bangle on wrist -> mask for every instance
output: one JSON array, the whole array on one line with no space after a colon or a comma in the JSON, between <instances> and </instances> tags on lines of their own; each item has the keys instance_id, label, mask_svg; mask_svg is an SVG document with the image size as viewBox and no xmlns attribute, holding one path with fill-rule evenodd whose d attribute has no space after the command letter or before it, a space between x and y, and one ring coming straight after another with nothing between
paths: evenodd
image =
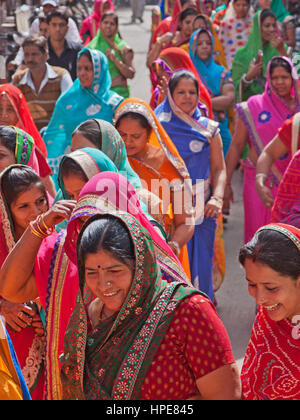
<instances>
[{"instance_id":1,"label":"bangle on wrist","mask_svg":"<svg viewBox=\"0 0 300 420\"><path fill-rule=\"evenodd\" d=\"M248 74L244 74L242 78L242 81L247 85L249 85L253 83L253 80L250 81L246 79L247 75Z\"/></svg>"},{"instance_id":2,"label":"bangle on wrist","mask_svg":"<svg viewBox=\"0 0 300 420\"><path fill-rule=\"evenodd\" d=\"M222 205L223 203L223 198L222 198L218 196L212 195L214 196L211 196L210 200L212 200L212 199L216 201L220 204Z\"/></svg>"},{"instance_id":3,"label":"bangle on wrist","mask_svg":"<svg viewBox=\"0 0 300 420\"><path fill-rule=\"evenodd\" d=\"M179 256L180 252L180 247L178 243L179 242L173 241L171 241L167 244L172 247L172 246L176 249L175 253L177 257Z\"/></svg>"},{"instance_id":4,"label":"bangle on wrist","mask_svg":"<svg viewBox=\"0 0 300 420\"><path fill-rule=\"evenodd\" d=\"M264 173L257 173L256 176L256 180L264 179L266 180L268 179L268 175Z\"/></svg>"}]
</instances>

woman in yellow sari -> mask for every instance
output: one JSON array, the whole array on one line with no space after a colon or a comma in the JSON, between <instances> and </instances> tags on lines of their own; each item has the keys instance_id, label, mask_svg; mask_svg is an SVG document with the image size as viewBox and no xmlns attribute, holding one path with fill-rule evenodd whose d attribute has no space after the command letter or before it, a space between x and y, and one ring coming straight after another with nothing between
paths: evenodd
<instances>
[{"instance_id":1,"label":"woman in yellow sari","mask_svg":"<svg viewBox=\"0 0 300 420\"><path fill-rule=\"evenodd\" d=\"M125 144L130 164L141 180L144 188L158 196L160 200L150 213L164 228L168 243L178 257L190 279L189 261L186 244L194 234L194 223L191 184L188 171L176 148L148 104L138 98L131 98L124 101L115 113L116 126Z\"/></svg>"},{"instance_id":2,"label":"woman in yellow sari","mask_svg":"<svg viewBox=\"0 0 300 420\"><path fill-rule=\"evenodd\" d=\"M13 347L10 339L3 324L1 316L0 317L0 400L30 400L30 396L25 384Z\"/></svg>"}]
</instances>

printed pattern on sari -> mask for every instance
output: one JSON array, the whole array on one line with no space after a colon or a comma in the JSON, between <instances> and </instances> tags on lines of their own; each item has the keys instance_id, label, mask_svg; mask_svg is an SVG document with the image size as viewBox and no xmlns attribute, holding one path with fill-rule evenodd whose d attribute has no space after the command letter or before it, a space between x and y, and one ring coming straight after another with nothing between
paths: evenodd
<instances>
[{"instance_id":1,"label":"printed pattern on sari","mask_svg":"<svg viewBox=\"0 0 300 420\"><path fill-rule=\"evenodd\" d=\"M260 307L253 329L250 342L247 349L241 376L245 400L300 400L300 372L299 361L300 341L293 338L293 330L295 326L291 321L285 320L278 322L271 321L264 309Z\"/></svg>"},{"instance_id":2,"label":"printed pattern on sari","mask_svg":"<svg viewBox=\"0 0 300 420\"><path fill-rule=\"evenodd\" d=\"M65 351L62 369L62 378L64 394L64 398L69 399L81 398L86 399L111 399L116 397L138 399L140 391L140 386L163 337L170 324L175 309L184 298L199 291L188 287L184 284L176 282L170 285L161 279L150 237L133 216L120 212L116 216L125 223L130 233L135 246L136 262L135 274L128 294L119 313L102 322L87 336L87 327L88 323L87 314L84 307L85 299L83 295L78 296L77 304L69 325L65 340ZM148 319L156 320L156 333L148 347L144 340L136 340L143 327ZM128 354L130 363L136 360L135 366L139 368L134 372L134 382L127 387L128 370L125 361ZM84 287L84 267L79 262L79 272L82 294ZM159 301L163 303L163 307L158 305L158 319L155 310ZM80 359L80 366L76 363ZM82 360L85 361L84 369ZM164 293L168 293L163 299ZM139 353L135 353L139 347ZM122 377L119 383L120 373ZM120 370L121 365L125 368Z\"/></svg>"},{"instance_id":3,"label":"printed pattern on sari","mask_svg":"<svg viewBox=\"0 0 300 420\"><path fill-rule=\"evenodd\" d=\"M59 235L55 244L51 259L51 263L48 276L48 286L46 302L46 324L45 329L46 349L45 362L46 372L45 395L46 399L51 400L61 400L61 387L59 366L58 359L59 332L61 312L63 309L61 303L63 288L64 288L65 276L68 268L69 260L64 251L64 242L66 231L62 230Z\"/></svg>"}]
</instances>

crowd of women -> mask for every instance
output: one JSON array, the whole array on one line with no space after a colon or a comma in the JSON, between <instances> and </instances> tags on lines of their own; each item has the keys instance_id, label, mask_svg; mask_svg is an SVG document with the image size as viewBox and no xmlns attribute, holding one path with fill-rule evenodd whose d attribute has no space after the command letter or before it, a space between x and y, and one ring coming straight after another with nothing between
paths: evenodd
<instances>
[{"instance_id":1,"label":"crowd of women","mask_svg":"<svg viewBox=\"0 0 300 420\"><path fill-rule=\"evenodd\" d=\"M95 11L82 25L81 35L84 45L77 58L77 78L72 87L60 96L43 137L37 129L24 96L18 88L9 83L0 86L0 399L111 399L174 400L199 399L300 400L300 193L300 82L289 53L295 42L295 27L292 19L280 0L259 1L257 12L250 0L215 1L211 0L164 0L152 12L151 38L147 58L152 94L150 103L131 97L127 79L134 78L134 52L122 37L112 1L95 1ZM241 373L237 368L228 334L215 309L215 294L224 279L226 268L223 229L224 216L229 217L233 194L231 179L238 165L244 176L244 242L237 261L244 267L250 295L256 300L257 313Z\"/></svg>"}]
</instances>

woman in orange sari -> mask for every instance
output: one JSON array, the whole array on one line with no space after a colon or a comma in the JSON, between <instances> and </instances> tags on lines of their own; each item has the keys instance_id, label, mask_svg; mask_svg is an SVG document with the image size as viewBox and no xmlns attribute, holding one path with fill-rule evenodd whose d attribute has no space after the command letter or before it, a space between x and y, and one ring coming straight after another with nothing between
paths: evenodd
<instances>
[{"instance_id":1,"label":"woman in orange sari","mask_svg":"<svg viewBox=\"0 0 300 420\"><path fill-rule=\"evenodd\" d=\"M160 222L164 229L169 245L178 257L190 279L190 274L188 256L186 244L193 235L194 231L194 222L190 178L186 167L176 148L148 104L138 98L131 98L124 101L115 112L116 126L125 143L130 164L135 172L139 175L144 187L159 197L160 201L150 212L153 217Z\"/></svg>"}]
</instances>

